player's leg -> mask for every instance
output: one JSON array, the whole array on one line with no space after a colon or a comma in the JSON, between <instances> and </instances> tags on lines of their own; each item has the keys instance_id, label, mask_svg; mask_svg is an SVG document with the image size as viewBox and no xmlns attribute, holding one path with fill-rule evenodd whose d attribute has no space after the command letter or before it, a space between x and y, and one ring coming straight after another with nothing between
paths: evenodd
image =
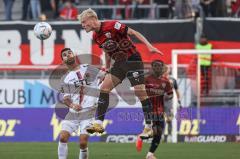
<instances>
[{"instance_id":1,"label":"player's leg","mask_svg":"<svg viewBox=\"0 0 240 159\"><path fill-rule=\"evenodd\" d=\"M89 154L88 149L88 137L90 137L86 134L81 134L79 140L80 151L79 155L79 159L88 159Z\"/></svg>"},{"instance_id":2,"label":"player's leg","mask_svg":"<svg viewBox=\"0 0 240 159\"><path fill-rule=\"evenodd\" d=\"M165 118L165 123L166 123L165 127L164 136L163 142L166 143L167 143L168 134L169 132L168 133L168 128L169 126L167 121L166 120Z\"/></svg>"},{"instance_id":3,"label":"player's leg","mask_svg":"<svg viewBox=\"0 0 240 159\"><path fill-rule=\"evenodd\" d=\"M100 89L100 93L98 101L98 105L96 115L97 113L96 120L92 125L87 128L87 132L92 134L93 133L97 132L100 133L104 132L104 127L103 129L102 123L105 117L105 115L107 111L109 104L109 94L113 88L117 86L123 79L125 77L118 78L120 77L114 74L116 74L120 71L114 68L116 67L113 67L110 72L112 73L107 74L103 81Z\"/></svg>"},{"instance_id":4,"label":"player's leg","mask_svg":"<svg viewBox=\"0 0 240 159\"><path fill-rule=\"evenodd\" d=\"M79 159L88 159L89 157L88 142L89 135L87 131L87 129L93 120L94 114L90 113L91 118L88 118L90 119L80 121L80 133L79 144L80 148Z\"/></svg>"},{"instance_id":5,"label":"player's leg","mask_svg":"<svg viewBox=\"0 0 240 159\"><path fill-rule=\"evenodd\" d=\"M168 141L168 137L171 136L172 130L172 121L170 120L166 120L166 124L164 136L164 142L167 143Z\"/></svg>"},{"instance_id":6,"label":"player's leg","mask_svg":"<svg viewBox=\"0 0 240 159\"><path fill-rule=\"evenodd\" d=\"M110 74L107 74L101 86L100 90L100 94L98 103L97 114L97 120L103 121L108 107L109 105L109 94L113 88L117 86L121 81L119 78L114 75Z\"/></svg>"},{"instance_id":7,"label":"player's leg","mask_svg":"<svg viewBox=\"0 0 240 159\"><path fill-rule=\"evenodd\" d=\"M64 120L62 123L62 129L60 133L58 148L58 159L67 159L68 153L68 141L72 133L73 132L77 130L78 129L78 125L73 121L69 120Z\"/></svg>"},{"instance_id":8,"label":"player's leg","mask_svg":"<svg viewBox=\"0 0 240 159\"><path fill-rule=\"evenodd\" d=\"M145 120L145 127L143 131L140 135L141 138L144 139L151 137L152 137L153 134L152 129L151 123L152 121L152 105L148 97L145 89L145 85L143 84L138 84L140 85L135 85L134 88L136 96L138 97L141 102Z\"/></svg>"},{"instance_id":9,"label":"player's leg","mask_svg":"<svg viewBox=\"0 0 240 159\"><path fill-rule=\"evenodd\" d=\"M145 127L143 131L144 132L140 134L140 137L144 138L148 138L152 136L151 121L152 105L149 99L145 88L144 79L144 71L143 73L144 68L143 63L140 56L138 55L133 55L130 60L129 60L127 65L128 67L128 72L127 76L131 84L134 88L135 94L139 99L141 102L144 115L145 119Z\"/></svg>"},{"instance_id":10,"label":"player's leg","mask_svg":"<svg viewBox=\"0 0 240 159\"><path fill-rule=\"evenodd\" d=\"M68 145L67 145L70 135L71 134L67 131L63 130L60 132L60 137L58 147L58 159L67 159L68 153Z\"/></svg>"},{"instance_id":11,"label":"player's leg","mask_svg":"<svg viewBox=\"0 0 240 159\"><path fill-rule=\"evenodd\" d=\"M148 153L147 154L146 159L156 159L156 157L154 155L155 152L158 147L159 143L160 145L161 138L164 128L164 119L161 119L161 117L160 117L160 121L154 121L153 124L153 140L152 140L150 148Z\"/></svg>"},{"instance_id":12,"label":"player's leg","mask_svg":"<svg viewBox=\"0 0 240 159\"><path fill-rule=\"evenodd\" d=\"M170 140L171 138L170 142L172 140L172 120L168 121L168 136L170 136L171 137Z\"/></svg>"}]
</instances>

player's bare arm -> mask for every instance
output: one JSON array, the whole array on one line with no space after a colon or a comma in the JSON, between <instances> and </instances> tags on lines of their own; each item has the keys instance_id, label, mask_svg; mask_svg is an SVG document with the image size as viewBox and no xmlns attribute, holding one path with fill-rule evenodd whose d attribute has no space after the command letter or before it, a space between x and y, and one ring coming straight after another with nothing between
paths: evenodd
<instances>
[{"instance_id":1,"label":"player's bare arm","mask_svg":"<svg viewBox=\"0 0 240 159\"><path fill-rule=\"evenodd\" d=\"M105 54L106 65L105 68L106 66L106 71L108 71L109 67L110 69L111 60L110 56L106 53Z\"/></svg>"},{"instance_id":2,"label":"player's bare arm","mask_svg":"<svg viewBox=\"0 0 240 159\"><path fill-rule=\"evenodd\" d=\"M72 103L72 101L70 97L71 96L64 96L63 98L63 102L66 106L75 110L75 111L79 111L83 108L78 104L76 104Z\"/></svg>"},{"instance_id":3,"label":"player's bare arm","mask_svg":"<svg viewBox=\"0 0 240 159\"><path fill-rule=\"evenodd\" d=\"M128 33L127 31L128 35L132 35L134 36L146 45L150 52L157 53L158 53L162 55L163 55L163 53L151 44L141 33L133 29L129 28L128 29Z\"/></svg>"}]
</instances>

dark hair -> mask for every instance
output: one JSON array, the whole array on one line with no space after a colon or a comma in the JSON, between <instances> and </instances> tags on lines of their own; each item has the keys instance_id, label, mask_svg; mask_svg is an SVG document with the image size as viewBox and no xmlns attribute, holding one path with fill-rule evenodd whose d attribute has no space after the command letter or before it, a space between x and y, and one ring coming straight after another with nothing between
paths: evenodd
<instances>
[{"instance_id":1,"label":"dark hair","mask_svg":"<svg viewBox=\"0 0 240 159\"><path fill-rule=\"evenodd\" d=\"M153 66L154 63L158 63L157 62L162 64L163 66L164 64L165 63L161 60L155 60L151 62L151 66Z\"/></svg>"},{"instance_id":2,"label":"dark hair","mask_svg":"<svg viewBox=\"0 0 240 159\"><path fill-rule=\"evenodd\" d=\"M69 48L65 48L61 50L61 59L63 60L62 54L64 53L62 52L69 51L73 51Z\"/></svg>"}]
</instances>

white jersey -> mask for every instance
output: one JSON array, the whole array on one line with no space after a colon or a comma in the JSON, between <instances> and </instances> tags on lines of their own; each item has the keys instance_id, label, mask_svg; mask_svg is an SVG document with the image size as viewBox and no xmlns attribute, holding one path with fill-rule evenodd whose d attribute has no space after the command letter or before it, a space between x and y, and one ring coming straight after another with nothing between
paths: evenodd
<instances>
[{"instance_id":1,"label":"white jersey","mask_svg":"<svg viewBox=\"0 0 240 159\"><path fill-rule=\"evenodd\" d=\"M82 110L78 112L73 109L70 108L70 112L74 113L78 113L86 111L91 108L96 107L97 100L99 91L98 87L99 83L99 79L103 74L100 70L94 67L87 64L81 64L78 69L73 71L69 71L66 75L63 80L62 89L63 96L70 96L70 98L74 104L79 104L82 108Z\"/></svg>"}]
</instances>

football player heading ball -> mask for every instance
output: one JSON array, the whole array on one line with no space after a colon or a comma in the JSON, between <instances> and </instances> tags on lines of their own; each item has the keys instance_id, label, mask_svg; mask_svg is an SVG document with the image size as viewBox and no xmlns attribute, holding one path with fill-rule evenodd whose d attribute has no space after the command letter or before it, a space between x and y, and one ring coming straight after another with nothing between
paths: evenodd
<instances>
[{"instance_id":1,"label":"football player heading ball","mask_svg":"<svg viewBox=\"0 0 240 159\"><path fill-rule=\"evenodd\" d=\"M105 130L102 125L102 121L104 120L105 114L109 105L109 94L113 88L114 88L123 81L123 79L127 77L134 88L136 96L138 97L142 104L143 112L144 112L146 125L142 134L144 136L152 136L151 123L151 115L149 115L151 111L152 106L149 100L145 89L143 73L143 63L140 54L134 45L129 36L134 36L146 45L150 52L162 54L163 53L149 43L150 42L140 33L119 22L114 20L100 22L95 11L91 9L88 9L83 11L79 16L78 14L78 19L84 29L88 32L93 31L93 38L96 43L101 48L106 52L107 70L110 66L110 60L112 59L115 61L112 65L110 69L103 82L100 89L100 94L98 103L97 114L96 120L91 127L86 130L90 133L96 132L101 133Z\"/></svg>"}]
</instances>

